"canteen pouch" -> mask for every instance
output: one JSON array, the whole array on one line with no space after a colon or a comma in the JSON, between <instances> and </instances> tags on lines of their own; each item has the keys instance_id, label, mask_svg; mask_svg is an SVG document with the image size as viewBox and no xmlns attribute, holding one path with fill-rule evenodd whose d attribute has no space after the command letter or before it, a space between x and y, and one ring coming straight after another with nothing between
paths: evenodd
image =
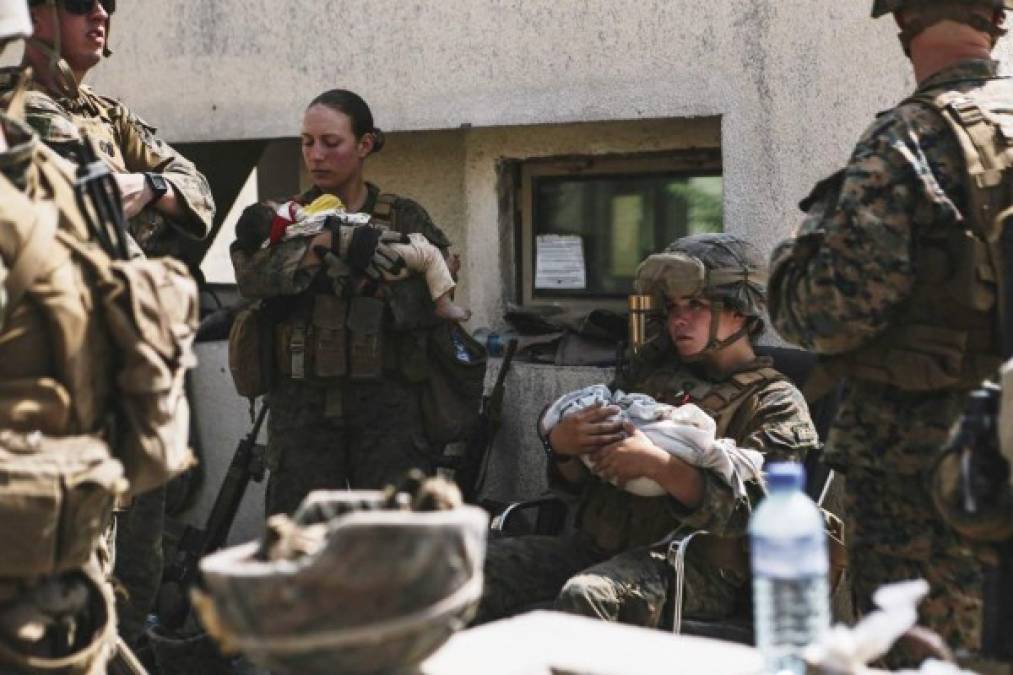
<instances>
[{"instance_id":1,"label":"canteen pouch","mask_svg":"<svg viewBox=\"0 0 1013 675\"><path fill-rule=\"evenodd\" d=\"M349 338L349 376L354 379L377 379L382 375L383 367L382 325L384 304L381 300L365 296L355 296L350 300L347 323Z\"/></svg>"},{"instance_id":2,"label":"canteen pouch","mask_svg":"<svg viewBox=\"0 0 1013 675\"><path fill-rule=\"evenodd\" d=\"M272 366L270 350L270 326L266 326L266 310L262 303L253 303L238 311L233 320L228 337L228 359L230 371L237 393L241 396L251 399L266 394L269 387L269 370Z\"/></svg>"},{"instance_id":3,"label":"canteen pouch","mask_svg":"<svg viewBox=\"0 0 1013 675\"><path fill-rule=\"evenodd\" d=\"M334 295L323 294L315 296L312 314L312 345L314 373L321 378L341 377L346 375L348 368L346 319L347 305L344 299Z\"/></svg>"},{"instance_id":4,"label":"canteen pouch","mask_svg":"<svg viewBox=\"0 0 1013 675\"><path fill-rule=\"evenodd\" d=\"M108 443L96 436L49 437L37 432L21 433L2 431L0 438L0 529L6 536L6 543L0 559L0 577L28 578L62 573L85 565L109 522L116 498L126 490L123 466L112 456Z\"/></svg>"},{"instance_id":5,"label":"canteen pouch","mask_svg":"<svg viewBox=\"0 0 1013 675\"><path fill-rule=\"evenodd\" d=\"M428 333L428 352L430 360L429 377L424 384L425 392L421 399L421 409L427 438L433 446L440 447L454 441L461 441L469 439L478 426L486 369L487 354L485 347L454 322L445 321Z\"/></svg>"}]
</instances>

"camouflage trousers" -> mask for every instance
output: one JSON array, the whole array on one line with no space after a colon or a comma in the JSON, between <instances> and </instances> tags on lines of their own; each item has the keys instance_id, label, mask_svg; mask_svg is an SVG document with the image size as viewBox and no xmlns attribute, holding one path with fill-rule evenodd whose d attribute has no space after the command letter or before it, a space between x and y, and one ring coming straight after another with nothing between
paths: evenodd
<instances>
[{"instance_id":1,"label":"camouflage trousers","mask_svg":"<svg viewBox=\"0 0 1013 675\"><path fill-rule=\"evenodd\" d=\"M475 623L482 623L509 616L550 603L555 610L618 622L648 627L670 626L673 571L666 559L667 545L636 547L613 555L596 546L586 535L578 534L563 537L527 536L489 541L484 569L485 584ZM742 583L729 581L719 571L693 555L687 554L683 612L686 617L715 619L731 616L742 588Z\"/></svg>"},{"instance_id":2,"label":"camouflage trousers","mask_svg":"<svg viewBox=\"0 0 1013 675\"><path fill-rule=\"evenodd\" d=\"M849 573L852 579L856 610L863 615L873 609L872 594L879 587L888 583L922 577L927 580L931 588L929 596L919 606L919 623L938 633L951 648L980 649L983 618L983 572L976 552L960 541L937 514L925 481L916 475L898 474L863 468L850 468L847 473L847 506L849 533ZM891 668L917 666L916 655L900 645L891 651L885 662Z\"/></svg>"},{"instance_id":3,"label":"camouflage trousers","mask_svg":"<svg viewBox=\"0 0 1013 675\"><path fill-rule=\"evenodd\" d=\"M128 510L116 515L115 554L113 577L123 592L117 593L117 612L119 619L119 633L129 645L134 646L143 632L147 616L153 611L162 579L164 558L163 545L167 488L162 486L138 496Z\"/></svg>"},{"instance_id":4,"label":"camouflage trousers","mask_svg":"<svg viewBox=\"0 0 1013 675\"><path fill-rule=\"evenodd\" d=\"M398 479L414 467L430 473L435 458L424 433L419 388L395 378L387 377L380 380L347 382L327 388L287 379L278 383L270 392L267 460L270 473L267 487L266 514L292 513L310 491L321 489L378 489Z\"/></svg>"}]
</instances>

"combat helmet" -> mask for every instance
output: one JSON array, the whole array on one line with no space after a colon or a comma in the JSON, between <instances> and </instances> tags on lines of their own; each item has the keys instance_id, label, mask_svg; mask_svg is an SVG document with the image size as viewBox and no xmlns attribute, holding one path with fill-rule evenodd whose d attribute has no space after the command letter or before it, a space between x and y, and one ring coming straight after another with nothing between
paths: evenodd
<instances>
[{"instance_id":1,"label":"combat helmet","mask_svg":"<svg viewBox=\"0 0 1013 675\"><path fill-rule=\"evenodd\" d=\"M767 269L763 259L755 247L741 238L725 233L693 235L676 240L661 253L648 256L637 269L635 284L639 293L659 296L657 306L664 306L666 299L701 297L711 302L712 316L708 345L694 359L727 346L745 335L758 336L763 330L763 316L766 306ZM723 309L730 309L746 316L747 321L741 330L722 340L717 339L718 320Z\"/></svg>"},{"instance_id":2,"label":"combat helmet","mask_svg":"<svg viewBox=\"0 0 1013 675\"><path fill-rule=\"evenodd\" d=\"M309 494L292 519L278 515L269 520L266 540L218 552L200 562L207 592L195 604L205 626L226 653L238 651L257 664L279 673L389 673L410 671L473 617L481 591L488 515L479 508L461 505L459 490L450 482L432 478L452 488L452 496L437 510L408 510L406 500L391 500L389 491L320 491Z\"/></svg>"},{"instance_id":3,"label":"combat helmet","mask_svg":"<svg viewBox=\"0 0 1013 675\"><path fill-rule=\"evenodd\" d=\"M951 20L966 24L991 36L993 48L998 39L1007 33L1006 29L972 10L976 7L988 7L996 11L1013 9L1013 0L873 0L872 17L877 18L885 14L907 9L918 9L919 14L905 22L898 36L906 54L910 56L910 44L915 37L929 27L943 20Z\"/></svg>"},{"instance_id":4,"label":"combat helmet","mask_svg":"<svg viewBox=\"0 0 1013 675\"><path fill-rule=\"evenodd\" d=\"M941 2L933 3L933 0L873 0L872 18L877 18L887 13L891 13L903 9L907 6L913 6L924 7L933 4L941 4ZM942 0L949 3L989 5L996 9L1013 9L1013 0Z\"/></svg>"}]
</instances>

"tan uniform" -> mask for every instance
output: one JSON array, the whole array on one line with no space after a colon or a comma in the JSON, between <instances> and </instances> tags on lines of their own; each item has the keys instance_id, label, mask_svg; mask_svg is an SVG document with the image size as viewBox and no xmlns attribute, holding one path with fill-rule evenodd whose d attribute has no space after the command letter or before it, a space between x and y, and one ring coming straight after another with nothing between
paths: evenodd
<instances>
[{"instance_id":1,"label":"tan uniform","mask_svg":"<svg viewBox=\"0 0 1013 675\"><path fill-rule=\"evenodd\" d=\"M115 173L160 173L173 187L185 215L177 221L170 221L154 208L147 207L130 221L131 233L148 256L179 255L181 233L189 238L203 239L211 230L215 208L209 185L204 177L193 164L157 136L155 129L115 99L98 95L86 85L81 85L75 98L63 97L43 89L36 83L26 97L26 117L29 124L44 142L64 157L73 159L73 153L84 132L95 142L97 153ZM17 84L12 71L1 71L0 76L0 98Z\"/></svg>"},{"instance_id":2,"label":"tan uniform","mask_svg":"<svg viewBox=\"0 0 1013 675\"><path fill-rule=\"evenodd\" d=\"M35 264L22 298L13 297L0 319L0 448L7 468L6 448L18 446L30 431L109 450L97 435L105 431L114 374L110 342L89 274L50 233L42 262ZM109 558L91 554L100 543L99 532L112 515L113 491L95 491L93 499L104 499L86 509L95 519L78 523L73 548L79 549L75 560L66 559L70 552L57 552L50 572L30 578L10 578L21 560L27 565L42 561L40 543L50 540L50 532L4 532L11 537L5 545L3 580L0 584L0 630L4 639L0 647L0 672L36 673L8 646L17 642L13 636L27 618L38 622L62 610L76 621L89 610L72 602L87 584L98 591L107 625L77 623L79 631L95 629L90 648L73 654L74 666L58 672L103 673L116 639L111 590L100 568ZM12 149L0 155L0 269L6 269L9 281L18 278L18 263L34 245L31 241L48 218L58 219L55 227L91 249L87 228L73 203L53 202L54 182L68 182L73 168L34 138L27 128L0 114L0 122ZM24 527L45 515L44 507L25 500L23 516L12 513L10 500L3 500L4 527L19 524L6 520L12 516ZM61 600L45 589L57 589L70 600Z\"/></svg>"},{"instance_id":3,"label":"tan uniform","mask_svg":"<svg viewBox=\"0 0 1013 675\"><path fill-rule=\"evenodd\" d=\"M207 181L194 165L156 135L156 130L117 100L97 94L82 84L76 97L65 97L46 90L36 81L25 97L26 120L45 144L64 157L76 161L75 154L84 134L94 143L96 154L116 173L152 172L161 174L172 186L184 214L178 221L171 221L153 207L147 207L129 221L128 230L145 254L151 257L169 255L182 258L184 239L203 239L210 232L215 211L214 203ZM161 537L164 527L165 489L156 489L137 498L132 510L118 517L116 575L127 590L130 600L120 605L122 629L131 641L139 634L146 616L150 613L162 574L163 558ZM0 76L0 97L16 85L13 71L1 71Z\"/></svg>"}]
</instances>

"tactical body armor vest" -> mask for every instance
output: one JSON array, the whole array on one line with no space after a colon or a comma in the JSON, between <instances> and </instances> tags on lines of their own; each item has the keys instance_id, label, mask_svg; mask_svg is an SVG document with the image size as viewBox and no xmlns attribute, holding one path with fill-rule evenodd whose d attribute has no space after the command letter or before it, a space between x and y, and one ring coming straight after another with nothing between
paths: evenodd
<instances>
[{"instance_id":1,"label":"tactical body armor vest","mask_svg":"<svg viewBox=\"0 0 1013 675\"><path fill-rule=\"evenodd\" d=\"M274 366L280 375L323 385L345 378L358 379L377 379L386 371L400 370L410 379L418 379L415 372L417 355L411 353L414 345L408 340L396 340L389 330L402 331L435 325L429 294L419 295L419 278L383 284L372 294L351 287L356 280L349 273L338 278L329 276L318 279L314 287L294 300L286 297L289 307L278 311L278 301L268 301L268 314L288 314L273 324ZM397 195L381 194L377 198L372 214L376 222L397 231L399 226L394 205Z\"/></svg>"},{"instance_id":2,"label":"tactical body armor vest","mask_svg":"<svg viewBox=\"0 0 1013 675\"><path fill-rule=\"evenodd\" d=\"M1013 202L1013 90L1007 79L993 79L975 91L926 92L907 101L934 109L947 122L964 153L967 191L964 220L954 226L929 224L916 229L913 250L916 277L911 296L892 326L857 351L826 359L824 375L847 376L884 383L909 391L970 390L995 373L1000 364L1000 311L1005 271L999 246L1002 231L1011 221L1010 206ZM831 378L821 377L806 392L814 396Z\"/></svg>"}]
</instances>

